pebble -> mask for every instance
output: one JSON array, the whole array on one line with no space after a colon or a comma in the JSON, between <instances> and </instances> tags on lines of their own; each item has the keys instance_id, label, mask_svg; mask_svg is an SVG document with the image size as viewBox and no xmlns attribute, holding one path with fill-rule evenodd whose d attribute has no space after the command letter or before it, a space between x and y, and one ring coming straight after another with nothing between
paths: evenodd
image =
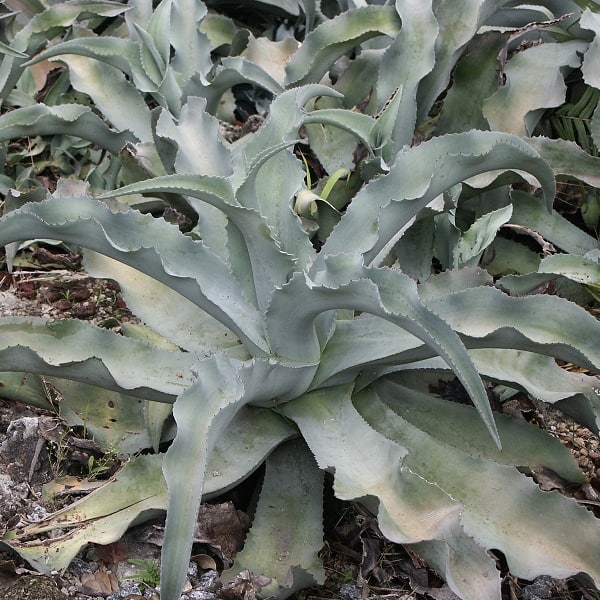
<instances>
[{"instance_id":1,"label":"pebble","mask_svg":"<svg viewBox=\"0 0 600 600\"><path fill-rule=\"evenodd\" d=\"M191 560L188 566L187 575L190 578L197 578L198 574L198 566L196 562L192 561Z\"/></svg>"},{"instance_id":2,"label":"pebble","mask_svg":"<svg viewBox=\"0 0 600 600\"><path fill-rule=\"evenodd\" d=\"M214 570L208 570L201 575L199 579L198 587L205 589L207 589L213 586L217 580L219 576L218 572Z\"/></svg>"},{"instance_id":3,"label":"pebble","mask_svg":"<svg viewBox=\"0 0 600 600\"><path fill-rule=\"evenodd\" d=\"M359 600L362 596L362 588L353 583L346 583L341 586L339 590L338 595L341 600Z\"/></svg>"},{"instance_id":4,"label":"pebble","mask_svg":"<svg viewBox=\"0 0 600 600\"><path fill-rule=\"evenodd\" d=\"M521 591L521 600L539 600L552 598L553 593L554 581L552 578L545 576L540 576L531 584L524 587Z\"/></svg>"},{"instance_id":5,"label":"pebble","mask_svg":"<svg viewBox=\"0 0 600 600\"><path fill-rule=\"evenodd\" d=\"M126 581L121 583L119 590L118 590L106 598L106 600L121 600L126 598L132 595L136 595L144 597L140 588L140 584L136 582L130 582Z\"/></svg>"},{"instance_id":6,"label":"pebble","mask_svg":"<svg viewBox=\"0 0 600 600\"><path fill-rule=\"evenodd\" d=\"M181 596L181 600L214 600L217 596L212 592L200 590L193 590L188 593Z\"/></svg>"},{"instance_id":7,"label":"pebble","mask_svg":"<svg viewBox=\"0 0 600 600\"><path fill-rule=\"evenodd\" d=\"M87 562L79 558L74 558L71 562L68 568L68 572L73 575L80 578L84 574L89 574L93 572L91 565Z\"/></svg>"},{"instance_id":8,"label":"pebble","mask_svg":"<svg viewBox=\"0 0 600 600\"><path fill-rule=\"evenodd\" d=\"M32 522L39 522L45 518L50 514L47 509L39 505L35 505L33 509L30 513L26 515L27 519Z\"/></svg>"}]
</instances>

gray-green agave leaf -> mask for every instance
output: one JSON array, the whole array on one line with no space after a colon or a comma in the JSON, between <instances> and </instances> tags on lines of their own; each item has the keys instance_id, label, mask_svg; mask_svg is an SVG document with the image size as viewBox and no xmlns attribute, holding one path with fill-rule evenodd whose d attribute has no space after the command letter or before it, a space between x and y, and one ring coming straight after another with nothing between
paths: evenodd
<instances>
[{"instance_id":1,"label":"gray-green agave leaf","mask_svg":"<svg viewBox=\"0 0 600 600\"><path fill-rule=\"evenodd\" d=\"M565 100L566 89L559 67L578 67L580 63L580 56L587 46L585 42L577 40L560 44L554 43L541 44L518 53L507 63L504 71L508 81L484 102L483 112L492 129L506 131L524 136L531 135L541 115L543 108L560 106ZM537 85L532 89L531 82L532 76L536 79Z\"/></svg>"},{"instance_id":2,"label":"gray-green agave leaf","mask_svg":"<svg viewBox=\"0 0 600 600\"><path fill-rule=\"evenodd\" d=\"M318 82L340 56L364 41L376 36L384 35L393 38L397 35L400 29L400 20L394 8L386 7L365 6L359 9L347 11L335 18L322 23L306 37L303 43L290 60L286 68L288 85L300 85L313 82Z\"/></svg>"},{"instance_id":3,"label":"gray-green agave leaf","mask_svg":"<svg viewBox=\"0 0 600 600\"><path fill-rule=\"evenodd\" d=\"M379 265L416 216L432 201L454 185L477 174L493 170L517 169L529 172L540 181L547 207L551 206L555 188L553 174L535 151L517 137L495 132L472 131L432 139L413 148L406 148L399 152L389 173L369 183L357 194L340 223L335 228L312 266L313 271L318 270L327 255L345 251L348 239L359 240L353 251L362 253L367 264Z\"/></svg>"},{"instance_id":4,"label":"gray-green agave leaf","mask_svg":"<svg viewBox=\"0 0 600 600\"><path fill-rule=\"evenodd\" d=\"M389 125L390 136L396 151L408 144L412 143L417 117L417 91L419 83L432 71L435 63L435 48L439 31L438 23L433 13L431 1L407 0L395 4L402 23L402 28L391 44L386 49L381 60L377 87L378 109L382 109L385 102L397 95L397 100L393 116Z\"/></svg>"},{"instance_id":5,"label":"gray-green agave leaf","mask_svg":"<svg viewBox=\"0 0 600 600\"><path fill-rule=\"evenodd\" d=\"M232 276L227 265L200 243L182 235L177 228L161 220L129 210L113 212L102 202L86 196L50 198L46 202L29 204L4 216L0 245L19 239L25 226L30 236L37 238L61 237L75 244L92 249L141 270L177 291L218 319L252 347L265 349L262 320L253 307L245 299L237 282ZM191 258L188 262L181 259L187 252ZM152 247L147 240L153 240ZM240 330L239 323L245 323Z\"/></svg>"},{"instance_id":6,"label":"gray-green agave leaf","mask_svg":"<svg viewBox=\"0 0 600 600\"><path fill-rule=\"evenodd\" d=\"M115 335L109 331L78 320L64 320L50 323L45 319L33 317L5 317L0 323L1 340L0 353L4 370L21 371L70 379L147 399L171 403L193 379L191 369L193 358L182 354L159 350L139 341Z\"/></svg>"},{"instance_id":7,"label":"gray-green agave leaf","mask_svg":"<svg viewBox=\"0 0 600 600\"><path fill-rule=\"evenodd\" d=\"M599 331L598 320L575 304L554 296L543 295L518 298L509 296L497 289L489 286L468 289L451 294L436 297L428 296L426 289L423 285L420 290L420 295L427 307L439 314L461 335L470 337L470 346L523 349L549 355L595 370L600 369L600 337L590 334ZM569 328L565 330L564 323L570 323ZM546 317L552 313L552 320Z\"/></svg>"},{"instance_id":8,"label":"gray-green agave leaf","mask_svg":"<svg viewBox=\"0 0 600 600\"><path fill-rule=\"evenodd\" d=\"M54 106L48 106L44 104L35 104L34 106L16 109L0 116L0 140L4 141L20 137L43 135L71 135L83 138L92 142L114 154L118 154L127 142L134 143L135 137L128 131L117 132L111 129L87 107L76 104L69 104Z\"/></svg>"},{"instance_id":9,"label":"gray-green agave leaf","mask_svg":"<svg viewBox=\"0 0 600 600\"><path fill-rule=\"evenodd\" d=\"M317 364L321 351L321 346L326 340L328 322L335 309L346 309L374 314L395 324L422 340L447 362L467 390L495 442L499 444L488 401L479 376L474 369L465 349L453 330L433 312L428 311L419 299L416 286L411 279L398 272L383 268L364 268L356 255L338 255L327 260L323 271L319 272L314 282L309 280L305 274L296 274L287 285L275 291L268 313L268 331L272 352L283 361L302 364ZM299 301L296 310L290 315L288 306L292 297Z\"/></svg>"},{"instance_id":10,"label":"gray-green agave leaf","mask_svg":"<svg viewBox=\"0 0 600 600\"><path fill-rule=\"evenodd\" d=\"M319 491L323 489L323 471L318 468L311 453L302 440L293 440L277 448L266 460L266 472L251 529L246 538L243 550L236 556L235 567L224 573L220 579L226 582L246 568L255 575L266 577L270 582L261 589L261 594L284 598L303 588L325 582L325 573L318 554L323 545L322 523L323 515L323 496Z\"/></svg>"},{"instance_id":11,"label":"gray-green agave leaf","mask_svg":"<svg viewBox=\"0 0 600 600\"><path fill-rule=\"evenodd\" d=\"M263 306L268 303L272 289L287 279L294 266L292 256L283 253L271 237L271 231L263 216L257 210L240 206L227 179L197 175L173 175L160 177L127 186L103 196L107 198L132 193L149 193L164 192L177 193L196 198L220 209L236 228L244 243L245 256L249 259L251 267L253 301ZM230 280L236 288L239 284L237 280ZM236 295L244 297L240 287ZM217 284L218 280L214 280L215 286L220 287L222 283ZM246 297L250 290L246 285ZM226 278L231 279L231 273Z\"/></svg>"},{"instance_id":12,"label":"gray-green agave leaf","mask_svg":"<svg viewBox=\"0 0 600 600\"><path fill-rule=\"evenodd\" d=\"M127 6L117 2L89 0L69 0L49 6L34 16L19 31L15 36L10 45L12 53L4 57L0 66L0 98L6 98L16 85L22 74L22 67L27 62L27 58L15 57L14 54L25 54L30 56L38 51L48 40L58 35L66 28L74 24L78 19L98 16L113 17L121 14L127 10Z\"/></svg>"},{"instance_id":13,"label":"gray-green agave leaf","mask_svg":"<svg viewBox=\"0 0 600 600\"><path fill-rule=\"evenodd\" d=\"M161 592L168 598L176 598L183 586L192 543L192 535L198 509L204 490L208 460L223 434L227 431L231 421L244 406L257 403L274 406L279 404L284 396L296 397L305 390L315 369L284 366L274 360L256 359L244 362L234 360L219 354L197 364L197 379L177 400L173 412L178 428L178 434L167 452L163 464L163 471L169 491L169 503L163 550L164 556L161 567ZM195 467L193 473L181 467L191 463Z\"/></svg>"},{"instance_id":14,"label":"gray-green agave leaf","mask_svg":"<svg viewBox=\"0 0 600 600\"><path fill-rule=\"evenodd\" d=\"M457 440L455 446L448 443L452 438L451 428L444 432L445 442L433 436L426 430L441 422L437 412L417 411L414 424L410 419L410 404L406 406L406 418L402 418L403 396L414 397L420 409L431 401L428 395L419 395L383 380L374 387L358 394L351 400L352 386L313 392L283 408L284 413L297 423L321 467L335 472L334 490L341 498L362 498L377 511L380 526L387 537L403 543L414 543L417 550L424 553L443 574L454 590L467 600L499 597L499 574L485 550L496 547L515 557L510 566L525 577L532 578L550 569L557 578L585 571L597 580L600 573L597 558L583 551L572 535L572 522L590 544L598 534L598 525L592 514L558 494L540 492L535 484L513 468L499 464L490 457L471 454L465 439ZM513 451L516 463L534 463L542 459L539 450L516 445ZM522 496L525 519L516 523L511 502L499 498L504 491L511 497L516 488ZM545 544L545 532L552 529L555 543ZM517 445L520 436L510 430L512 422L504 435L514 438ZM461 424L460 407L455 417L446 414L449 425L454 418ZM336 447L345 449L338 453L331 450L334 438ZM567 526L563 515L568 512L571 520ZM561 542L565 537L572 541L566 547Z\"/></svg>"}]
</instances>

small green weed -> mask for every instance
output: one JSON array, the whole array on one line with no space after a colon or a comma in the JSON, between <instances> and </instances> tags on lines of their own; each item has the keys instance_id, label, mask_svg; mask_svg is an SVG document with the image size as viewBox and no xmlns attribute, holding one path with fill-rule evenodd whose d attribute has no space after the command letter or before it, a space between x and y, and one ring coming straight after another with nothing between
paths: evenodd
<instances>
[{"instance_id":1,"label":"small green weed","mask_svg":"<svg viewBox=\"0 0 600 600\"><path fill-rule=\"evenodd\" d=\"M160 582L160 565L155 561L139 559L135 559L128 559L128 563L138 566L143 568L135 575L125 577L122 579L126 579L133 580L131 579L139 580L143 586L143 589L148 588L156 588Z\"/></svg>"},{"instance_id":2,"label":"small green weed","mask_svg":"<svg viewBox=\"0 0 600 600\"><path fill-rule=\"evenodd\" d=\"M109 448L103 456L97 458L92 455L90 455L87 462L88 474L88 480L93 480L107 473L114 465L116 457L116 453L113 448Z\"/></svg>"}]
</instances>

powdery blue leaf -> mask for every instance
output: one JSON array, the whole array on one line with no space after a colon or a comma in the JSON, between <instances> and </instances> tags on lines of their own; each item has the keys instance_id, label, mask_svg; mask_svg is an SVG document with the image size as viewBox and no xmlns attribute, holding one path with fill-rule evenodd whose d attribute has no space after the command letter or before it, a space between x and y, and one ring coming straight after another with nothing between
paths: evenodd
<instances>
[{"instance_id":1,"label":"powdery blue leaf","mask_svg":"<svg viewBox=\"0 0 600 600\"><path fill-rule=\"evenodd\" d=\"M206 97L208 110L212 114L216 114L223 94L234 86L245 83L257 86L276 96L284 92L284 88L263 69L254 63L242 57L224 57L220 65L216 67L214 75L209 82L203 83L195 89L194 94Z\"/></svg>"},{"instance_id":2,"label":"powdery blue leaf","mask_svg":"<svg viewBox=\"0 0 600 600\"><path fill-rule=\"evenodd\" d=\"M95 0L67 0L48 7L44 6L44 10L33 16L16 34L9 47L15 52L20 52L32 56L42 48L48 40L62 33L65 28L71 26L80 18L93 18L97 16L113 17L121 14L129 9L126 5L108 0L99 2ZM22 69L27 59L6 54L0 65L0 97L5 98L12 91L22 75Z\"/></svg>"},{"instance_id":3,"label":"powdery blue leaf","mask_svg":"<svg viewBox=\"0 0 600 600\"><path fill-rule=\"evenodd\" d=\"M501 451L488 442L489 436L475 409L471 406L445 400L434 395L419 392L407 386L382 384L382 388L389 391L382 395L397 414L410 423L437 440L474 458L492 461L496 464L527 468L535 470L543 466L551 469L567 480L578 483L584 483L586 479L569 450L556 438L550 436L537 426L500 413L494 415L503 447ZM379 390L380 384L374 384ZM482 354L480 362L485 358Z\"/></svg>"},{"instance_id":4,"label":"powdery blue leaf","mask_svg":"<svg viewBox=\"0 0 600 600\"><path fill-rule=\"evenodd\" d=\"M177 400L173 412L177 425L177 436L167 452L163 465L163 471L169 490L169 499L161 568L161 592L167 600L178 598L185 579L197 514L204 488L206 466L213 450L237 413L247 404L264 402L274 404L287 394L298 395L306 386L314 370L303 370L284 367L271 360L235 361L223 355L215 355L197 365L197 380ZM190 464L195 465L192 473L189 468Z\"/></svg>"},{"instance_id":5,"label":"powdery blue leaf","mask_svg":"<svg viewBox=\"0 0 600 600\"><path fill-rule=\"evenodd\" d=\"M487 129L489 125L482 112L484 100L497 90L499 84L496 69L499 52L505 43L505 35L496 31L488 31L470 40L468 48L459 59L452 76L452 84L449 88L443 102L439 119L436 126L436 135L469 130L470 128ZM459 12L456 8L458 18Z\"/></svg>"},{"instance_id":6,"label":"powdery blue leaf","mask_svg":"<svg viewBox=\"0 0 600 600\"><path fill-rule=\"evenodd\" d=\"M587 44L578 40L561 43L547 43L528 48L514 55L505 67L506 83L484 102L483 113L492 129L510 132L522 136L531 135L544 109L559 106L565 101L566 87L560 67L579 67L581 60L580 55L585 51ZM532 78L536 80L536 86L531 85Z\"/></svg>"},{"instance_id":7,"label":"powdery blue leaf","mask_svg":"<svg viewBox=\"0 0 600 600\"><path fill-rule=\"evenodd\" d=\"M346 11L332 19L325 21L307 35L303 43L290 60L286 68L287 74L287 86L318 82L340 56L357 46L364 41L377 36L383 35L393 38L397 35L400 29L400 20L396 12L392 7L366 6L358 9Z\"/></svg>"},{"instance_id":8,"label":"powdery blue leaf","mask_svg":"<svg viewBox=\"0 0 600 600\"><path fill-rule=\"evenodd\" d=\"M321 468L334 473L334 491L338 498L347 500L372 496L379 500L378 519L383 533L389 539L402 543L408 543L436 537L440 531L458 519L461 506L437 487L431 485L405 468L403 463L408 453L407 448L380 434L368 424L353 406L351 401L352 385L311 392L282 407L282 412L296 423Z\"/></svg>"},{"instance_id":9,"label":"powdery blue leaf","mask_svg":"<svg viewBox=\"0 0 600 600\"><path fill-rule=\"evenodd\" d=\"M590 8L586 8L580 16L579 24L582 28L592 30L595 36L589 45L583 59L582 72L585 82L592 87L600 89L600 70L598 66L600 59L600 16L597 12L593 12Z\"/></svg>"},{"instance_id":10,"label":"powdery blue leaf","mask_svg":"<svg viewBox=\"0 0 600 600\"><path fill-rule=\"evenodd\" d=\"M555 175L566 175L580 180L596 188L600 188L600 158L590 155L574 142L561 139L551 139L540 136L527 138L527 142L534 147L551 167ZM597 108L594 115L597 120L599 113Z\"/></svg>"},{"instance_id":11,"label":"powdery blue leaf","mask_svg":"<svg viewBox=\"0 0 600 600\"><path fill-rule=\"evenodd\" d=\"M494 287L485 286L466 290L435 298L428 298L422 286L420 293L425 305L438 314L442 314L446 322L461 335L470 338L466 343L471 347L489 347L522 349L560 358L587 368L593 371L600 369L600 325L594 317L578 306L556 296L539 295L519 298L509 296Z\"/></svg>"},{"instance_id":12,"label":"powdery blue leaf","mask_svg":"<svg viewBox=\"0 0 600 600\"><path fill-rule=\"evenodd\" d=\"M160 114L156 126L156 135L168 139L176 146L177 150L174 166L175 170L178 174L197 174L221 177L229 177L233 171L230 151L226 148L218 134L218 121L206 112L206 99L197 97L190 97L182 109L178 119L163 109Z\"/></svg>"},{"instance_id":13,"label":"powdery blue leaf","mask_svg":"<svg viewBox=\"0 0 600 600\"><path fill-rule=\"evenodd\" d=\"M511 194L513 212L511 223L524 226L541 235L543 239L548 241L557 247L571 254L583 255L599 246L596 238L590 235L578 227L554 210L548 211L541 200L518 190L513 190Z\"/></svg>"},{"instance_id":14,"label":"powdery blue leaf","mask_svg":"<svg viewBox=\"0 0 600 600\"><path fill-rule=\"evenodd\" d=\"M459 264L472 267L476 266L483 252L494 240L499 228L510 220L512 213L512 206L509 205L505 207L486 214L477 219L462 236L458 244L458 254Z\"/></svg>"},{"instance_id":15,"label":"powdery blue leaf","mask_svg":"<svg viewBox=\"0 0 600 600\"><path fill-rule=\"evenodd\" d=\"M247 300L263 308L268 304L272 290L287 280L294 269L294 260L292 256L281 251L273 237L266 220L257 210L240 206L234 195L230 182L226 179L199 175L174 175L159 177L129 185L103 196L107 198L133 193L145 193L168 192L181 194L196 198L219 209L228 217L230 226L235 226L240 237L235 240L245 243L245 255L248 259L251 270L254 297ZM239 288L241 293L242 286L248 297L249 288L239 282L250 273L236 273L235 286ZM222 287L223 281L214 280L215 285Z\"/></svg>"},{"instance_id":16,"label":"powdery blue leaf","mask_svg":"<svg viewBox=\"0 0 600 600\"><path fill-rule=\"evenodd\" d=\"M138 397L172 403L193 379L190 369L194 359L179 352L160 351L136 340L126 338L79 320L65 320L51 322L41 318L27 317L5 317L0 322L1 341L0 354L4 370L23 371L75 380Z\"/></svg>"},{"instance_id":17,"label":"powdery blue leaf","mask_svg":"<svg viewBox=\"0 0 600 600\"><path fill-rule=\"evenodd\" d=\"M0 140L4 141L20 137L44 135L70 135L83 138L92 142L114 154L118 154L127 142L132 143L137 139L128 131L118 132L109 128L106 124L87 107L76 104L70 104L50 106L40 103L32 106L13 110L0 116Z\"/></svg>"},{"instance_id":18,"label":"powdery blue leaf","mask_svg":"<svg viewBox=\"0 0 600 600\"><path fill-rule=\"evenodd\" d=\"M172 0L171 29L169 33L169 43L173 46L175 53L171 65L182 88L196 73L201 79L205 79L213 66L210 51L210 44L208 38L200 29L201 24L208 12L204 3L191 0Z\"/></svg>"},{"instance_id":19,"label":"powdery blue leaf","mask_svg":"<svg viewBox=\"0 0 600 600\"><path fill-rule=\"evenodd\" d=\"M323 545L323 490L324 474L317 466L311 453L302 440L293 440L277 448L266 460L266 470L251 528L246 537L243 550L236 555L234 566L222 574L221 581L228 582L246 569L256 576L266 576L271 582L260 590L262 594L285 598L296 591L325 581L325 574L321 560L318 555Z\"/></svg>"},{"instance_id":20,"label":"powdery blue leaf","mask_svg":"<svg viewBox=\"0 0 600 600\"><path fill-rule=\"evenodd\" d=\"M328 255L346 251L348 239L354 240L353 251L363 254L366 264L380 264L417 215L434 199L453 186L477 174L495 170L517 169L529 172L537 178L542 187L546 204L550 208L554 197L554 177L548 166L540 158L536 151L516 137L496 132L471 131L464 133L444 136L427 141L413 148L406 148L399 153L388 174L381 176L367 184L355 197L341 220L330 235L311 268L312 273L318 271Z\"/></svg>"},{"instance_id":21,"label":"powdery blue leaf","mask_svg":"<svg viewBox=\"0 0 600 600\"><path fill-rule=\"evenodd\" d=\"M371 393L364 392L355 402L359 412L376 430L409 449L403 463L406 468L442 490L462 505L460 518L437 537L447 542L446 531L453 529L461 542L478 544L483 552L491 548L501 549L507 559L512 574L531 580L542 574L565 578L584 571L598 582L600 578L600 556L582 549L593 546L600 532L600 526L592 513L557 492L542 492L533 481L513 468L468 455L435 438L399 415L393 408L402 405L402 389L392 383L381 381ZM491 595L475 594L471 585L485 586L488 575L481 576L467 564L461 555L460 544L453 546L448 545L449 554L458 553L453 562L461 577L451 572L448 580L458 586L453 590L464 598L501 598L498 591ZM515 515L512 498L519 498L519 517Z\"/></svg>"},{"instance_id":22,"label":"powdery blue leaf","mask_svg":"<svg viewBox=\"0 0 600 600\"><path fill-rule=\"evenodd\" d=\"M416 126L417 114L417 91L420 81L431 72L435 63L435 47L438 41L439 26L433 13L431 0L397 0L395 6L402 24L401 30L385 51L380 64L377 91L378 111L399 86L399 98L395 113L394 124L388 134L393 141L396 151L412 142Z\"/></svg>"},{"instance_id":23,"label":"powdery blue leaf","mask_svg":"<svg viewBox=\"0 0 600 600\"><path fill-rule=\"evenodd\" d=\"M90 96L98 108L117 130L129 130L142 142L152 141L152 134L150 112L141 93L126 78L121 71L112 66L90 58L70 54L54 59L66 63L69 69L71 83L75 89Z\"/></svg>"},{"instance_id":24,"label":"powdery blue leaf","mask_svg":"<svg viewBox=\"0 0 600 600\"><path fill-rule=\"evenodd\" d=\"M457 61L461 56L465 47L473 38L480 28L493 13L506 2L502 0L455 0L451 3L443 2L434 3L434 14L439 26L439 31L435 44L435 63L431 73L426 76L419 86L417 99L418 111L417 121L421 123L427 116L437 98L447 89L452 71ZM474 122L468 128L477 126Z\"/></svg>"},{"instance_id":25,"label":"powdery blue leaf","mask_svg":"<svg viewBox=\"0 0 600 600\"><path fill-rule=\"evenodd\" d=\"M61 239L99 252L140 270L167 285L201 307L231 330L251 348L264 352L264 344L262 319L255 308L244 298L240 287L225 263L201 244L182 234L177 227L148 215L144 215L120 205L114 212L104 203L86 196L61 196L38 203L32 203L3 217L0 232L0 245L22 238L24 226L32 237L39 238ZM207 193L223 192L226 188L216 190L214 184ZM244 324L242 331L235 322Z\"/></svg>"},{"instance_id":26,"label":"powdery blue leaf","mask_svg":"<svg viewBox=\"0 0 600 600\"><path fill-rule=\"evenodd\" d=\"M396 271L363 267L356 255L339 255L329 258L323 271L312 281L304 274L295 274L288 284L275 291L267 315L267 329L272 352L283 361L309 365L318 363L322 347L330 336L331 318L334 310L345 309L373 314L391 322L419 338L444 359L464 385L478 410L493 439L498 442L489 404L482 382L473 366L461 341L452 329L436 314L428 310L420 301L415 283L411 279ZM293 313L288 310L293 297L296 308Z\"/></svg>"},{"instance_id":27,"label":"powdery blue leaf","mask_svg":"<svg viewBox=\"0 0 600 600\"><path fill-rule=\"evenodd\" d=\"M238 358L249 358L243 346L233 333L195 304L170 288L147 275L118 261L88 250L84 250L84 265L87 273L94 277L111 279L118 282L122 296L131 311L155 332L185 351L194 353L201 358L205 358L218 351L229 351Z\"/></svg>"}]
</instances>

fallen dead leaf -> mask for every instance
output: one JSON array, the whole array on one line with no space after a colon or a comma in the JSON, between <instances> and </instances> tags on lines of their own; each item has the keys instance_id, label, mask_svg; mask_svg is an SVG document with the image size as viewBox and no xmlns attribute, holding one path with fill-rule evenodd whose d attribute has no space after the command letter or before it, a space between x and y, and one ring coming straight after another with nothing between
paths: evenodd
<instances>
[{"instance_id":1,"label":"fallen dead leaf","mask_svg":"<svg viewBox=\"0 0 600 600\"><path fill-rule=\"evenodd\" d=\"M199 555L192 556L191 559L193 561L198 565L199 569L204 571L209 570L213 570L215 571L219 568L214 558L206 554L197 554Z\"/></svg>"},{"instance_id":2,"label":"fallen dead leaf","mask_svg":"<svg viewBox=\"0 0 600 600\"><path fill-rule=\"evenodd\" d=\"M102 481L93 481L83 480L71 475L67 475L50 481L42 486L43 495L47 498L58 498L67 495L85 495L102 486L106 482Z\"/></svg>"},{"instance_id":3,"label":"fallen dead leaf","mask_svg":"<svg viewBox=\"0 0 600 600\"><path fill-rule=\"evenodd\" d=\"M238 551L242 548L246 533L251 523L250 518L243 511L237 510L232 502L227 502L213 505L209 504L202 504L199 511L193 540L193 544L204 544L223 564L223 569L231 566ZM159 526L153 526L150 530L146 530L139 541L162 547L164 535L164 528Z\"/></svg>"},{"instance_id":4,"label":"fallen dead leaf","mask_svg":"<svg viewBox=\"0 0 600 600\"><path fill-rule=\"evenodd\" d=\"M244 570L237 576L235 580L220 590L218 596L220 600L257 600L260 596L261 590L272 582L270 578L263 576L254 576L248 570Z\"/></svg>"},{"instance_id":5,"label":"fallen dead leaf","mask_svg":"<svg viewBox=\"0 0 600 600\"><path fill-rule=\"evenodd\" d=\"M97 556L101 560L107 565L112 565L121 562L127 558L129 551L127 543L121 540L106 545L96 544L94 545Z\"/></svg>"},{"instance_id":6,"label":"fallen dead leaf","mask_svg":"<svg viewBox=\"0 0 600 600\"><path fill-rule=\"evenodd\" d=\"M208 545L222 561L225 568L232 566L236 553L241 549L247 531L250 525L250 519L243 511L237 510L232 502L228 502L220 504L205 504L200 507L194 538L194 543L200 543Z\"/></svg>"},{"instance_id":7,"label":"fallen dead leaf","mask_svg":"<svg viewBox=\"0 0 600 600\"><path fill-rule=\"evenodd\" d=\"M48 60L44 60L31 66L31 70L32 72L35 85L35 92L39 92L45 87L49 73L54 70L58 68L57 64Z\"/></svg>"},{"instance_id":8,"label":"fallen dead leaf","mask_svg":"<svg viewBox=\"0 0 600 600\"><path fill-rule=\"evenodd\" d=\"M543 491L559 490L564 493L566 491L573 485L569 482L561 477L554 471L548 468L541 466L535 466L532 470L534 478Z\"/></svg>"},{"instance_id":9,"label":"fallen dead leaf","mask_svg":"<svg viewBox=\"0 0 600 600\"><path fill-rule=\"evenodd\" d=\"M108 595L113 593L119 589L118 581L115 575L111 573L103 571L95 573L87 573L81 576L82 592L91 595Z\"/></svg>"}]
</instances>

